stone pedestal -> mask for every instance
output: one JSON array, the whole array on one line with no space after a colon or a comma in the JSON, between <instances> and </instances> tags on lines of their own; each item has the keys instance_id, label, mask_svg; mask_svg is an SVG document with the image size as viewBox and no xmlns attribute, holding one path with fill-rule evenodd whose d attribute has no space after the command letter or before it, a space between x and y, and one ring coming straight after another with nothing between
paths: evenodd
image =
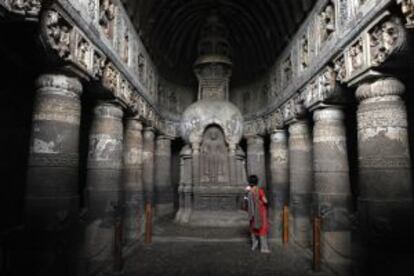
<instances>
[{"instance_id":1,"label":"stone pedestal","mask_svg":"<svg viewBox=\"0 0 414 276\"><path fill-rule=\"evenodd\" d=\"M44 74L36 82L37 89L33 114L32 132L31 137L25 203L25 216L30 246L34 254L30 257L32 262L42 269L46 273L51 267L42 267L43 265L50 266L50 260L62 258L53 250L58 248L62 254L67 254L68 247L73 245L76 222L78 218L79 198L78 186L79 142L79 130L81 111L80 97L82 92L82 85L77 79L57 74ZM71 261L63 256L62 261L67 263Z\"/></svg>"},{"instance_id":2,"label":"stone pedestal","mask_svg":"<svg viewBox=\"0 0 414 276\"><path fill-rule=\"evenodd\" d=\"M270 155L270 166L271 180L270 185L272 196L271 221L272 223L272 238L276 238L277 242L282 240L282 216L283 206L289 202L289 172L288 155L287 132L286 130L278 130L271 134Z\"/></svg>"},{"instance_id":3,"label":"stone pedestal","mask_svg":"<svg viewBox=\"0 0 414 276\"><path fill-rule=\"evenodd\" d=\"M145 203L154 204L154 177L155 169L154 171L155 165L154 160L155 140L154 142L155 136L154 128L150 127L144 128L143 145L143 175L144 191Z\"/></svg>"},{"instance_id":4,"label":"stone pedestal","mask_svg":"<svg viewBox=\"0 0 414 276\"><path fill-rule=\"evenodd\" d=\"M312 239L311 208L313 188L313 174L312 169L313 165L312 148L312 143L310 135L309 126L307 120L298 120L293 122L289 126L289 157L290 171L289 175L290 183L290 208L293 221L293 238L300 246L309 247L311 244Z\"/></svg>"},{"instance_id":5,"label":"stone pedestal","mask_svg":"<svg viewBox=\"0 0 414 276\"><path fill-rule=\"evenodd\" d=\"M399 80L392 78L384 78L360 85L356 91L356 95L360 103L357 111L358 131L359 177L359 189L360 193L358 198L361 230L365 241L374 247L401 248L408 246L413 230L412 226L413 188L411 174L411 166L407 128L407 118L405 105L401 98L405 88Z\"/></svg>"},{"instance_id":6,"label":"stone pedestal","mask_svg":"<svg viewBox=\"0 0 414 276\"><path fill-rule=\"evenodd\" d=\"M351 203L349 170L346 139L346 133L344 123L344 112L338 107L331 106L320 109L314 111L313 147L314 165L314 176L315 190L314 199L315 213L322 217L322 232L321 241L322 259L342 275L350 275L351 233L351 228L350 217Z\"/></svg>"},{"instance_id":7,"label":"stone pedestal","mask_svg":"<svg viewBox=\"0 0 414 276\"><path fill-rule=\"evenodd\" d=\"M155 158L155 193L156 201L155 208L155 216L162 216L174 213L173 194L172 184L171 177L171 138L162 135L157 137L156 141Z\"/></svg>"},{"instance_id":8,"label":"stone pedestal","mask_svg":"<svg viewBox=\"0 0 414 276\"><path fill-rule=\"evenodd\" d=\"M94 116L89 136L89 148L87 168L87 202L88 210L86 235L85 239L87 256L89 265L89 272L93 272L106 262L112 259L113 248L114 220L120 206L121 192L122 168L123 146L123 124L122 120L123 114L121 107L114 103L106 102L99 102L94 109Z\"/></svg>"},{"instance_id":9,"label":"stone pedestal","mask_svg":"<svg viewBox=\"0 0 414 276\"><path fill-rule=\"evenodd\" d=\"M259 186L266 188L267 186L266 182L265 161L264 142L263 137L257 135L253 136L247 137L247 172L248 176L253 174L259 176Z\"/></svg>"},{"instance_id":10,"label":"stone pedestal","mask_svg":"<svg viewBox=\"0 0 414 276\"><path fill-rule=\"evenodd\" d=\"M124 138L124 162L123 185L124 211L124 217L123 221L124 229L124 237L127 242L132 242L140 238L143 233L144 225L144 204L143 191L142 170L143 162L142 164L143 149L142 126L141 122L135 118L129 118L126 122L126 126Z\"/></svg>"}]
</instances>

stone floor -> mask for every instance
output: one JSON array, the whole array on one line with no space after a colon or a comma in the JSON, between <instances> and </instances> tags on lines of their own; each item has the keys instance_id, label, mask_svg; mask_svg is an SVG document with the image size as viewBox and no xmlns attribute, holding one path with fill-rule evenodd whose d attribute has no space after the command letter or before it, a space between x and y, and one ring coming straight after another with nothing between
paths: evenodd
<instances>
[{"instance_id":1,"label":"stone floor","mask_svg":"<svg viewBox=\"0 0 414 276\"><path fill-rule=\"evenodd\" d=\"M167 276L171 275L184 276L210 275L214 276L227 275L266 275L291 276L320 275L334 275L327 271L315 274L311 269L311 255L291 244L285 247L272 243L271 248L271 254L263 254L258 251L251 252L247 233L244 229L215 228L194 228L179 226L173 223L163 222L155 224L153 242L149 247L138 243L127 250L125 256L124 275Z\"/></svg>"}]
</instances>

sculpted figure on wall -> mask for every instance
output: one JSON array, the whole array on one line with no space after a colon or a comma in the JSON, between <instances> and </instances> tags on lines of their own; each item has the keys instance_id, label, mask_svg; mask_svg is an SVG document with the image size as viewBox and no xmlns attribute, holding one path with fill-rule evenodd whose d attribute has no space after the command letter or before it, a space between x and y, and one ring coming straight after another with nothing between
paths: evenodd
<instances>
[{"instance_id":1,"label":"sculpted figure on wall","mask_svg":"<svg viewBox=\"0 0 414 276\"><path fill-rule=\"evenodd\" d=\"M320 15L320 28L321 42L323 42L329 39L331 35L335 30L335 12L334 5L330 2L325 8Z\"/></svg>"},{"instance_id":2,"label":"sculpted figure on wall","mask_svg":"<svg viewBox=\"0 0 414 276\"><path fill-rule=\"evenodd\" d=\"M375 27L373 31L370 34L371 61L375 66L379 65L385 61L395 46L397 42L399 34L399 30L397 24L393 20L389 20Z\"/></svg>"},{"instance_id":3,"label":"sculpted figure on wall","mask_svg":"<svg viewBox=\"0 0 414 276\"><path fill-rule=\"evenodd\" d=\"M100 5L99 22L105 34L108 39L112 39L113 37L115 13L115 6L112 1L112 0L100 0Z\"/></svg>"},{"instance_id":4,"label":"sculpted figure on wall","mask_svg":"<svg viewBox=\"0 0 414 276\"><path fill-rule=\"evenodd\" d=\"M71 51L70 47L71 33L72 27L62 18L58 12L52 10L48 12L46 19L47 36L50 38L51 47L57 52L58 56L64 59L71 59Z\"/></svg>"},{"instance_id":5,"label":"sculpted figure on wall","mask_svg":"<svg viewBox=\"0 0 414 276\"><path fill-rule=\"evenodd\" d=\"M362 38L361 38L357 40L357 41L350 49L349 54L351 59L352 71L357 71L357 70L362 68L363 66L364 61L363 52L363 42Z\"/></svg>"},{"instance_id":6,"label":"sculpted figure on wall","mask_svg":"<svg viewBox=\"0 0 414 276\"><path fill-rule=\"evenodd\" d=\"M12 10L19 13L24 14L32 14L34 15L39 13L41 8L41 1L39 0L10 0L9 4Z\"/></svg>"},{"instance_id":7,"label":"sculpted figure on wall","mask_svg":"<svg viewBox=\"0 0 414 276\"><path fill-rule=\"evenodd\" d=\"M414 0L397 0L397 3L401 5L401 9L403 14L404 14L406 21L406 27L410 28L414 28Z\"/></svg>"}]
</instances>

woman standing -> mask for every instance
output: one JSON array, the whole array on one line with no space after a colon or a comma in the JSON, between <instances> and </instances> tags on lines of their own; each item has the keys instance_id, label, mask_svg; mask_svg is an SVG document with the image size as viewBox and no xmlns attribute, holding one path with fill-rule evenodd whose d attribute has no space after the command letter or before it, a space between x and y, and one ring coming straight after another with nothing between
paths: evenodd
<instances>
[{"instance_id":1,"label":"woman standing","mask_svg":"<svg viewBox=\"0 0 414 276\"><path fill-rule=\"evenodd\" d=\"M258 187L258 177L255 175L250 175L248 179L249 185L249 189L247 197L248 199L248 209L250 224L250 228L252 243L252 250L254 250L258 247L260 238L260 249L262 253L270 253L267 240L268 230L269 227L267 215L267 208L268 202L263 189Z\"/></svg>"}]
</instances>

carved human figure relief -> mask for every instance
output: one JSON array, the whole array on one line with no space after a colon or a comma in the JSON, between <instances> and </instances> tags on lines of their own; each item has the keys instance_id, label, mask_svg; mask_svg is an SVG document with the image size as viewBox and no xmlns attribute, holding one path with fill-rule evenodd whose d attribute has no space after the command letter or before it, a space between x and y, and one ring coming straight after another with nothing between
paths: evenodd
<instances>
[{"instance_id":1,"label":"carved human figure relief","mask_svg":"<svg viewBox=\"0 0 414 276\"><path fill-rule=\"evenodd\" d=\"M46 22L47 34L50 40L51 46L57 53L60 58L67 59L71 59L71 50L70 46L71 36L71 32L73 28L68 22L66 22L60 14L54 10L48 12L45 22Z\"/></svg>"},{"instance_id":2,"label":"carved human figure relief","mask_svg":"<svg viewBox=\"0 0 414 276\"><path fill-rule=\"evenodd\" d=\"M324 42L329 39L332 34L334 33L335 29L335 9L333 3L329 3L323 10L320 15L320 37L321 42Z\"/></svg>"},{"instance_id":3,"label":"carved human figure relief","mask_svg":"<svg viewBox=\"0 0 414 276\"><path fill-rule=\"evenodd\" d=\"M363 41L361 37L360 39L358 39L356 43L350 48L349 53L351 59L352 71L357 71L355 70L361 69L364 64L363 49Z\"/></svg>"},{"instance_id":4,"label":"carved human figure relief","mask_svg":"<svg viewBox=\"0 0 414 276\"><path fill-rule=\"evenodd\" d=\"M406 23L406 27L410 28L414 28L414 0L397 0L397 3L401 5L401 10L405 17Z\"/></svg>"},{"instance_id":5,"label":"carved human figure relief","mask_svg":"<svg viewBox=\"0 0 414 276\"><path fill-rule=\"evenodd\" d=\"M394 20L389 20L375 27L370 33L370 41L371 61L374 66L377 66L384 62L392 51L396 44L398 39L399 33L398 27Z\"/></svg>"},{"instance_id":6,"label":"carved human figure relief","mask_svg":"<svg viewBox=\"0 0 414 276\"><path fill-rule=\"evenodd\" d=\"M307 35L304 35L301 40L301 61L301 68L302 70L307 68L309 65L309 44L308 40Z\"/></svg>"},{"instance_id":7,"label":"carved human figure relief","mask_svg":"<svg viewBox=\"0 0 414 276\"><path fill-rule=\"evenodd\" d=\"M99 23L102 28L103 31L107 38L111 40L113 38L114 32L114 22L116 10L116 8L112 1L113 0L100 0L99 19Z\"/></svg>"},{"instance_id":8,"label":"carved human figure relief","mask_svg":"<svg viewBox=\"0 0 414 276\"><path fill-rule=\"evenodd\" d=\"M283 87L286 88L289 84L293 76L293 74L292 61L290 55L285 61L283 64L282 75L282 79Z\"/></svg>"}]
</instances>

